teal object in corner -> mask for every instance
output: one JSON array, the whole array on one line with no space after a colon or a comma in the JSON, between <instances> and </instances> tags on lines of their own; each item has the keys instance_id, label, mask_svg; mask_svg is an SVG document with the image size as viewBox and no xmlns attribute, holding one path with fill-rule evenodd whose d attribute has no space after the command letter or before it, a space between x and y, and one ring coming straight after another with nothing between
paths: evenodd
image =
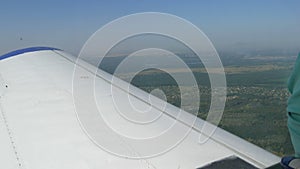
<instances>
[{"instance_id":1,"label":"teal object in corner","mask_svg":"<svg viewBox=\"0 0 300 169\"><path fill-rule=\"evenodd\" d=\"M296 157L300 157L300 53L299 53L295 64L294 69L289 79L288 84L288 89L291 94L291 95L288 100L288 104L287 108L288 114L288 127L291 135L291 139L294 147Z\"/></svg>"}]
</instances>

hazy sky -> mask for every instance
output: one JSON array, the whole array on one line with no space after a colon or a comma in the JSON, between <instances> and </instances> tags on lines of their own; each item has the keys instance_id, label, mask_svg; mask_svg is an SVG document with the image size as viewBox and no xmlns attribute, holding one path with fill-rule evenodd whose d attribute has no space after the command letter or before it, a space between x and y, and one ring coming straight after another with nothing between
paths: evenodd
<instances>
[{"instance_id":1,"label":"hazy sky","mask_svg":"<svg viewBox=\"0 0 300 169\"><path fill-rule=\"evenodd\" d=\"M225 50L232 51L246 50L253 51L272 51L295 52L300 51L300 0L189 0L183 0L179 1L175 0L121 0L117 1L113 0L102 1L98 0L90 1L77 0L69 1L53 0L49 1L45 0L28 0L24 1L10 0L8 1L1 1L0 8L0 39L1 43L0 48L0 54L19 48L31 46L50 46L60 48L72 53L77 54L86 40L97 30L102 26L115 19L122 16L139 12L161 12L173 14L188 20L200 28L210 39L219 51Z\"/></svg>"}]
</instances>

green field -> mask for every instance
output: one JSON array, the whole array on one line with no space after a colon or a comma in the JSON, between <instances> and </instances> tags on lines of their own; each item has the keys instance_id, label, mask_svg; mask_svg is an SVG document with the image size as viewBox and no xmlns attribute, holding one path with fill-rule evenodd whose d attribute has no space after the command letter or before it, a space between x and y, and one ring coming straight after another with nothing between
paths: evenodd
<instances>
[{"instance_id":1,"label":"green field","mask_svg":"<svg viewBox=\"0 0 300 169\"><path fill-rule=\"evenodd\" d=\"M295 58L287 57L289 58L281 57L279 58L267 57L267 59L253 58L233 58L229 61L228 57L224 62L227 82L227 99L224 113L219 126L224 129L249 141L263 148L280 156L284 155L293 154L292 146L290 142L289 135L286 125L287 118L286 113L286 102L289 96L286 86L287 80L292 69ZM163 90L167 97L168 102L176 106L181 106L180 90L175 81L171 76L164 72L152 69L141 72L131 81L132 84L144 90L149 92L156 88ZM210 84L208 76L204 68L200 64L200 68L193 67L193 72L198 84L201 98L198 117L205 119L210 105ZM192 88L188 86L184 86L184 92L188 97L190 102L193 102L194 94ZM187 76L187 72L179 70L169 70L181 77ZM126 81L126 74L118 75ZM189 112L189 106L182 108ZM112 68L109 72L113 72Z\"/></svg>"},{"instance_id":2,"label":"green field","mask_svg":"<svg viewBox=\"0 0 300 169\"><path fill-rule=\"evenodd\" d=\"M286 86L287 79L292 69L293 62L285 62L279 61L271 64L268 62L260 64L256 66L249 66L245 65L241 66L231 66L225 67L227 82L227 98L225 110L219 126L224 129L245 139L263 148L280 156L294 153L291 145L288 132L286 125L286 101L289 95ZM168 102L179 107L181 102L179 89L174 79L164 72L150 70L139 74L133 79L132 83L137 86L149 92L155 88L159 88L164 91L167 96ZM200 87L200 93L201 97L200 106L199 117L205 119L210 106L210 85L207 73L195 70L194 74ZM185 76L186 72L176 72L181 76ZM192 90L189 96L193 97Z\"/></svg>"}]
</instances>

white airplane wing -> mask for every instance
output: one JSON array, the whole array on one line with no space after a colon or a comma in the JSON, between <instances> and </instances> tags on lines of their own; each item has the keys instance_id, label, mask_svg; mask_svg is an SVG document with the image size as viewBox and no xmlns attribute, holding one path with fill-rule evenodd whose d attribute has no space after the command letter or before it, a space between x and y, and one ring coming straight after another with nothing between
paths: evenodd
<instances>
[{"instance_id":1,"label":"white airplane wing","mask_svg":"<svg viewBox=\"0 0 300 169\"><path fill-rule=\"evenodd\" d=\"M145 136L158 133L167 128L171 124L176 123L175 129L179 131L192 128L183 141L165 153L149 158L138 158L140 154L157 149L156 147L136 145L113 132L108 128L103 127L101 133L95 132L89 135L82 124L84 120L93 120L89 113L90 107L94 106L88 99L95 99L99 102L104 113L108 116L118 114L110 94L111 85L117 90L118 100L129 96L122 87L127 86L126 82L119 80L112 82L106 79L112 78L111 74L98 70L96 78L93 72L96 68L83 61L76 62L76 58L58 49L43 47L34 47L16 51L0 56L0 168L7 169L115 169L119 168L134 169L174 169L223 168L266 168L279 162L280 158L238 137L218 128L207 142L200 144L199 137L204 120L197 118L194 125L188 124L188 120L192 115L181 110L183 114L183 119L172 117L179 109L167 104L170 108L165 111L161 111L157 108L153 109L153 113L160 113L160 118L154 125L138 127L127 126L123 119L113 117L108 119L115 129L125 133L129 131L139 133ZM75 64L80 67L80 79L89 81L91 79L95 81L95 93L99 93L93 98L83 97L77 98L77 104L87 112L86 116L76 114L76 107L74 103L72 80ZM131 104L138 107L150 108L160 102L148 103L144 100L150 95L135 88L130 94ZM105 144L112 145L112 153L95 143L94 137L99 139ZM126 106L126 101L119 111L134 112L131 106ZM176 133L168 136L169 140L177 138ZM114 154L118 149L124 156ZM157 146L165 145L158 141ZM97 124L99 128L103 124ZM205 131L201 131L204 136ZM78 118L83 121L79 122Z\"/></svg>"}]
</instances>

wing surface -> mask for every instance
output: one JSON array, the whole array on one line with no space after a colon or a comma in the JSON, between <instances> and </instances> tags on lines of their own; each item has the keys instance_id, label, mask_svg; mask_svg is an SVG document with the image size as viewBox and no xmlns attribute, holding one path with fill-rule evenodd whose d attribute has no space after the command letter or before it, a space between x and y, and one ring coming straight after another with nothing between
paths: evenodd
<instances>
[{"instance_id":1,"label":"wing surface","mask_svg":"<svg viewBox=\"0 0 300 169\"><path fill-rule=\"evenodd\" d=\"M94 169L103 168L107 169L124 168L136 169L147 168L159 169L174 168L194 169L203 167L218 161L232 157L240 159L257 168L264 168L277 163L280 159L276 156L244 140L219 128L207 142L199 144L199 134L206 135L205 131L201 131L204 121L198 118L193 122L194 116L160 100L106 73L83 61L76 62L76 58L65 52L54 48L37 47L24 49L0 56L0 168L11 169L19 168L30 169ZM167 152L150 158L129 158L142 156L155 148L134 142L126 137L120 136L118 132L133 137L149 137L155 135L159 135L161 131L168 130L170 126L174 129L165 137L166 143L178 138L177 132L190 130L183 141ZM152 118L155 114L159 117L155 123L148 125L131 124L119 114L121 113L134 113L137 108L150 110L144 117ZM94 82L93 90L95 94L93 98L83 90L78 91L81 97L74 95L73 77L75 65L79 71L75 76L80 82L82 89L86 89L90 87L88 82ZM92 123L95 119L99 120L99 114L92 108L96 106L105 116L103 123ZM102 147L94 141L98 139L106 146ZM130 100L133 106L129 106L126 101L122 102L125 98ZM113 154L118 151L124 156L118 156ZM118 105L114 105L114 99L119 100ZM158 142L157 146L164 146L163 142ZM85 112L79 115L75 111ZM90 121L90 125L82 125ZM113 130L105 125L113 126ZM116 94L111 94L112 89ZM148 103L151 96L152 102ZM96 105L92 101L96 99Z\"/></svg>"}]
</instances>

